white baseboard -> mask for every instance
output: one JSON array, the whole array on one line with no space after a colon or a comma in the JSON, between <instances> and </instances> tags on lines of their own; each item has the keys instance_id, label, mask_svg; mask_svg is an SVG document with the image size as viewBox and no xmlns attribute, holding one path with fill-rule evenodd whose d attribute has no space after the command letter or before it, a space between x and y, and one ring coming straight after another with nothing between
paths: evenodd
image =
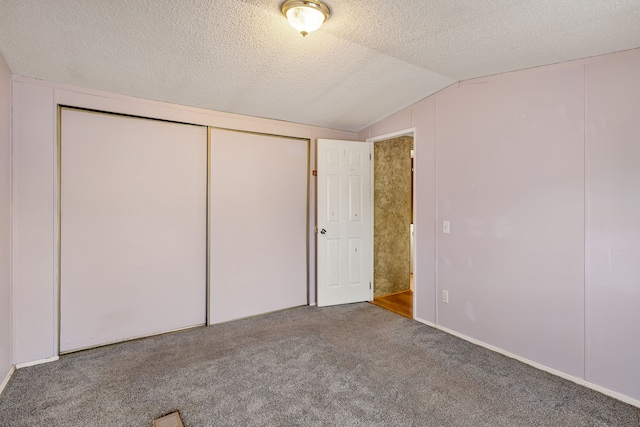
<instances>
[{"instance_id":1,"label":"white baseboard","mask_svg":"<svg viewBox=\"0 0 640 427\"><path fill-rule=\"evenodd\" d=\"M59 356L57 356L49 358L43 359L27 362L16 364L14 368L19 369L31 366L52 362L59 360Z\"/></svg>"},{"instance_id":2,"label":"white baseboard","mask_svg":"<svg viewBox=\"0 0 640 427\"><path fill-rule=\"evenodd\" d=\"M312 302L312 303L307 304L310 306L315 306L318 304L316 302Z\"/></svg>"},{"instance_id":3,"label":"white baseboard","mask_svg":"<svg viewBox=\"0 0 640 427\"><path fill-rule=\"evenodd\" d=\"M16 369L14 365L12 365L9 371L0 385L0 396L8 383L15 370Z\"/></svg>"},{"instance_id":4,"label":"white baseboard","mask_svg":"<svg viewBox=\"0 0 640 427\"><path fill-rule=\"evenodd\" d=\"M538 369L570 381L634 406L640 408L640 400L635 399L618 392L606 388L590 382L582 378L577 377L547 366L512 353L449 329L432 323L419 318L413 318L417 321L472 343L508 357L519 361Z\"/></svg>"},{"instance_id":5,"label":"white baseboard","mask_svg":"<svg viewBox=\"0 0 640 427\"><path fill-rule=\"evenodd\" d=\"M414 317L414 321L415 320L428 326L432 327L436 329L440 329L437 325L429 321L416 317Z\"/></svg>"}]
</instances>

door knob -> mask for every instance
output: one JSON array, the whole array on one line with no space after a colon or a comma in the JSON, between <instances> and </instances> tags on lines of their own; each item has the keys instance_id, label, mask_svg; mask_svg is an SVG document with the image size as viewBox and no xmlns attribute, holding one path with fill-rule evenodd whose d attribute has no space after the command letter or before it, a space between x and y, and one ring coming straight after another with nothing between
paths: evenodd
<instances>
[{"instance_id":1,"label":"door knob","mask_svg":"<svg viewBox=\"0 0 640 427\"><path fill-rule=\"evenodd\" d=\"M319 232L322 234L326 234L326 230L324 228Z\"/></svg>"}]
</instances>

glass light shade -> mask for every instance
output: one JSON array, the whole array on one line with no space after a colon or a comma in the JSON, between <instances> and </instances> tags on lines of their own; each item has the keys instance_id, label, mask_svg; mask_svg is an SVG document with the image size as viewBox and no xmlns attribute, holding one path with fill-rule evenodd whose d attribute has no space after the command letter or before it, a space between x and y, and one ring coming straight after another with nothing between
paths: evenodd
<instances>
[{"instance_id":1,"label":"glass light shade","mask_svg":"<svg viewBox=\"0 0 640 427\"><path fill-rule=\"evenodd\" d=\"M317 30L327 18L330 13L329 8L323 3L318 0L286 0L281 8L291 26L300 32L304 36L313 31Z\"/></svg>"},{"instance_id":2,"label":"glass light shade","mask_svg":"<svg viewBox=\"0 0 640 427\"><path fill-rule=\"evenodd\" d=\"M287 11L287 18L291 26L300 32L305 35L320 28L325 19L323 13L316 9L304 6L300 6L291 9Z\"/></svg>"}]
</instances>

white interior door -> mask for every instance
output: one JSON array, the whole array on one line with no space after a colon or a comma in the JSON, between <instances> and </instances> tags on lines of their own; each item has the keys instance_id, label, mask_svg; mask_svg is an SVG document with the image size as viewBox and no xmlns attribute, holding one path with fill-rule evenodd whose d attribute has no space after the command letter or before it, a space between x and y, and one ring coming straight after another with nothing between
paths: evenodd
<instances>
[{"instance_id":1,"label":"white interior door","mask_svg":"<svg viewBox=\"0 0 640 427\"><path fill-rule=\"evenodd\" d=\"M318 170L317 175L317 220L318 224L317 245L317 298L318 306L326 306L371 300L372 270L371 166L371 143L319 139L317 147Z\"/></svg>"},{"instance_id":2,"label":"white interior door","mask_svg":"<svg viewBox=\"0 0 640 427\"><path fill-rule=\"evenodd\" d=\"M206 249L207 129L203 127L69 109L62 109L60 150L61 172L60 193L61 201L60 352L66 352L204 324L206 320Z\"/></svg>"},{"instance_id":3,"label":"white interior door","mask_svg":"<svg viewBox=\"0 0 640 427\"><path fill-rule=\"evenodd\" d=\"M307 251L308 159L309 141L218 129L211 129L211 173L210 322L217 323L307 304Z\"/></svg>"}]
</instances>

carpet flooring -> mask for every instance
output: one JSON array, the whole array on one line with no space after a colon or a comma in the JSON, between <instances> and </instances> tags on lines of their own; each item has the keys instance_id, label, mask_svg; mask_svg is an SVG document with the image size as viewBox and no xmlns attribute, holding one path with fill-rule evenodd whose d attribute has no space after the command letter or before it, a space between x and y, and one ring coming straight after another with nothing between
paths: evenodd
<instances>
[{"instance_id":1,"label":"carpet flooring","mask_svg":"<svg viewBox=\"0 0 640 427\"><path fill-rule=\"evenodd\" d=\"M326 308L301 307L252 318L119 344L68 355L55 362L21 369L15 372L0 399L0 426L152 426L154 419L178 410L185 426L618 426L640 426L640 409L608 397L367 303Z\"/></svg>"}]
</instances>

